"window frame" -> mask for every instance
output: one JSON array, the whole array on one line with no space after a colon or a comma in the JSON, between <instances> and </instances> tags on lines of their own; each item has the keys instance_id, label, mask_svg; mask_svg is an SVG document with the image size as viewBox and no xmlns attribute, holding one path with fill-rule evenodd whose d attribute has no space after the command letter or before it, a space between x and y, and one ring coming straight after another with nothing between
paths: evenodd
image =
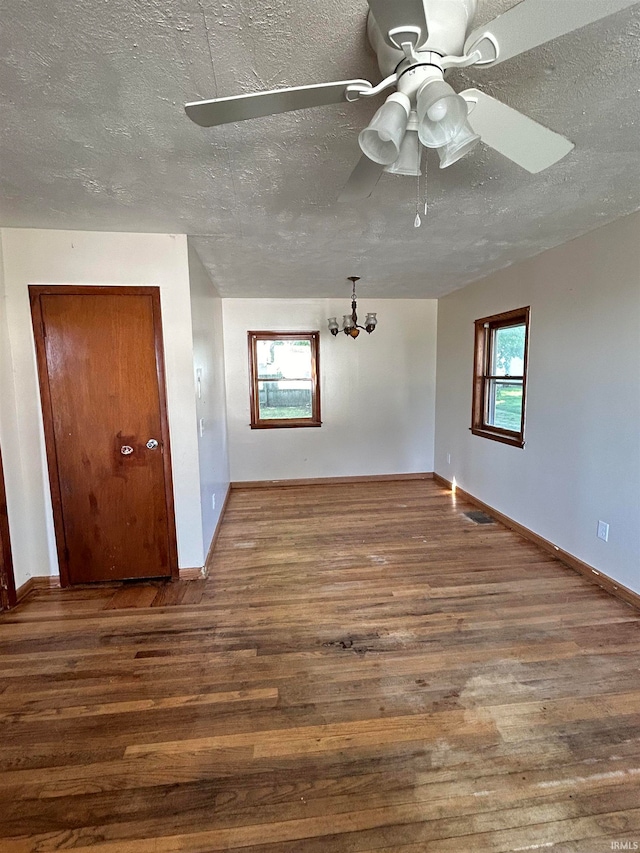
<instances>
[{"instance_id":1,"label":"window frame","mask_svg":"<svg viewBox=\"0 0 640 853\"><path fill-rule=\"evenodd\" d=\"M485 317L475 321L474 371L471 432L476 435L521 448L525 445L524 435L525 425L530 315L530 306ZM497 379L502 380L512 378L522 382L522 405L520 430L511 430L492 425L488 421L491 382ZM525 330L523 370L521 376L499 376L489 373L493 352L494 334L496 330L524 324Z\"/></svg>"},{"instance_id":2,"label":"window frame","mask_svg":"<svg viewBox=\"0 0 640 853\"><path fill-rule=\"evenodd\" d=\"M321 426L319 366L320 362L319 343L320 331L248 331L250 403L251 429L261 429L315 427ZM264 340L271 341L282 340L286 341L309 340L311 352L311 416L307 418L290 418L268 419L260 418L259 391L259 382L280 381L281 380L261 379L259 375L257 356L257 343Z\"/></svg>"}]
</instances>

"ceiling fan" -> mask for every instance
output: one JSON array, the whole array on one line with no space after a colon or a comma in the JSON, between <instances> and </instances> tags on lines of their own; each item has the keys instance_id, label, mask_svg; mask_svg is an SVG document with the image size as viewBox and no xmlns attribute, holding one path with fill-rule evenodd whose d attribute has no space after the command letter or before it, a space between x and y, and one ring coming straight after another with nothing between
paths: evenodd
<instances>
[{"instance_id":1,"label":"ceiling fan","mask_svg":"<svg viewBox=\"0 0 640 853\"><path fill-rule=\"evenodd\" d=\"M474 87L458 93L443 79L448 68L490 67L639 2L635 0L524 0L490 22L470 32L478 0L368 0L367 33L384 79L376 85L361 79L322 83L187 103L184 107L189 118L201 126L208 127L290 111L373 97L388 89L394 89L357 139L363 154L338 199L343 201L364 199L370 195L384 170L393 174L420 175L422 147L437 149L442 169L451 165L470 152L480 140L533 174L559 162L574 146L572 142Z\"/></svg>"}]
</instances>

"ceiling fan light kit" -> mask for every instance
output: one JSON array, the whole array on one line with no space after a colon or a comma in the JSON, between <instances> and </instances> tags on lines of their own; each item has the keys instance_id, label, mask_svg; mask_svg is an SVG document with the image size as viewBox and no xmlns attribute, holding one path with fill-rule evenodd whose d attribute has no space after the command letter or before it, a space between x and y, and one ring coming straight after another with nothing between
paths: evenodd
<instances>
[{"instance_id":1,"label":"ceiling fan light kit","mask_svg":"<svg viewBox=\"0 0 640 853\"><path fill-rule=\"evenodd\" d=\"M199 125L207 127L290 111L371 98L392 87L396 89L357 138L364 155L356 166L340 196L340 201L356 201L369 197L384 170L396 175L420 174L420 145L438 150L441 168L449 167L470 152L479 140L533 174L554 165L574 148L571 141L475 88L456 93L443 78L448 69L474 67L481 71L633 5L640 0L559 0L550 12L550 0L523 0L481 27L472 30L478 0L368 0L367 34L378 60L383 79L377 86L363 79L316 84L188 103L184 106L188 116Z\"/></svg>"}]
</instances>

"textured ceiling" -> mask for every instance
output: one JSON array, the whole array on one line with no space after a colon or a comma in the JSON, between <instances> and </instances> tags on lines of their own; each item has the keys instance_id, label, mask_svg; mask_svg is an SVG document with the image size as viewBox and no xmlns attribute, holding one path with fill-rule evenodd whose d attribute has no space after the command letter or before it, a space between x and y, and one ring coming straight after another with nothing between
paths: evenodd
<instances>
[{"instance_id":1,"label":"textured ceiling","mask_svg":"<svg viewBox=\"0 0 640 853\"><path fill-rule=\"evenodd\" d=\"M362 77L376 82L381 78L365 37L366 0L94 0L0 0L0 225L22 227L188 233L223 296L344 296L348 290L347 274L360 274L363 294L384 297L430 297L442 295L502 267L563 242L640 208L640 5L488 70L457 72L447 79L458 89L474 84L573 140L577 148L550 170L532 176L483 145L446 171L437 169L437 153L430 152L427 190L429 210L421 228L414 229L416 179L384 175L370 200L346 206L334 201L360 155L356 136L380 102L330 106L207 130L186 119L183 102L289 85ZM512 6L513 0L481 0L476 24Z\"/></svg>"}]
</instances>

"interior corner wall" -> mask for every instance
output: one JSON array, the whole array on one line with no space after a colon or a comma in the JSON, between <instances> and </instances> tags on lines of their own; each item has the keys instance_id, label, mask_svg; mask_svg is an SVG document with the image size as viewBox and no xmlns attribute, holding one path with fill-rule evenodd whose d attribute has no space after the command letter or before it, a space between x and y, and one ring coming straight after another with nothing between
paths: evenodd
<instances>
[{"instance_id":1,"label":"interior corner wall","mask_svg":"<svg viewBox=\"0 0 640 853\"><path fill-rule=\"evenodd\" d=\"M327 318L349 311L348 294L342 299L223 299L228 428L232 481L291 479L431 472L433 466L437 300L398 300L361 297L358 306L360 315L376 310L379 324L372 335L362 332L356 341L340 334L334 339L327 328ZM322 427L316 428L251 429L247 331L320 331L320 379Z\"/></svg>"},{"instance_id":2,"label":"interior corner wall","mask_svg":"<svg viewBox=\"0 0 640 853\"><path fill-rule=\"evenodd\" d=\"M0 376L2 403L15 401L15 417L2 417L2 438L14 567L18 587L32 576L58 573L35 354L28 290L28 284L151 285L160 288L179 567L201 567L204 562L198 464L198 453L193 376L193 349L186 235L81 232L27 229L1 229L0 234L4 255L6 324L8 333L10 367L3 366Z\"/></svg>"},{"instance_id":3,"label":"interior corner wall","mask_svg":"<svg viewBox=\"0 0 640 853\"><path fill-rule=\"evenodd\" d=\"M193 367L198 438L201 509L204 553L207 554L223 508L230 482L227 437L223 331L222 316L222 302L208 273L194 248L189 244L188 251L193 337Z\"/></svg>"},{"instance_id":4,"label":"interior corner wall","mask_svg":"<svg viewBox=\"0 0 640 853\"><path fill-rule=\"evenodd\" d=\"M640 214L634 214L440 299L438 315L438 362L436 420L436 471L482 501L630 589L640 593ZM470 434L475 319L526 306L531 305L529 359L524 450ZM596 536L599 519L611 525L607 544Z\"/></svg>"},{"instance_id":5,"label":"interior corner wall","mask_svg":"<svg viewBox=\"0 0 640 853\"><path fill-rule=\"evenodd\" d=\"M20 460L16 410L16 385L14 379L7 312L7 299L2 246L2 231L0 228L0 446L2 450L5 484L7 495L7 511L9 522L12 550L12 562L16 563L16 557L22 557L22 562L27 564L30 545L30 538L23 536L19 538L16 535L20 521L24 514L20 484L22 480Z\"/></svg>"}]
</instances>

